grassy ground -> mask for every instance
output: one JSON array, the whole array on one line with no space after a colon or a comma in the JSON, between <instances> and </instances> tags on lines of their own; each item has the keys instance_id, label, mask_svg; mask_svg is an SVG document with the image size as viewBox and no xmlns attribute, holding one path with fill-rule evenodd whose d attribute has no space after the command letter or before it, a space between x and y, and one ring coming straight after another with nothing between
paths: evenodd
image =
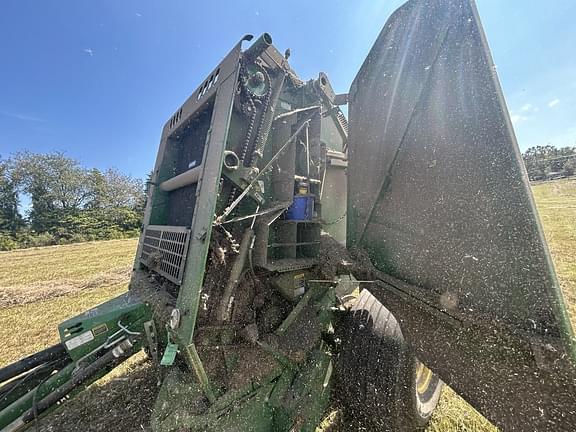
<instances>
[{"instance_id":1,"label":"grassy ground","mask_svg":"<svg viewBox=\"0 0 576 432\"><path fill-rule=\"evenodd\" d=\"M540 183L534 186L533 190L539 212L559 279L560 284L563 291L573 328L576 329L576 177L571 179L565 179L547 183Z\"/></svg>"},{"instance_id":2,"label":"grassy ground","mask_svg":"<svg viewBox=\"0 0 576 432\"><path fill-rule=\"evenodd\" d=\"M0 367L57 341L56 327L59 322L123 292L126 288L137 240L119 240L42 248L0 253L0 341ZM147 431L145 422L154 399L156 376L152 366L139 355L132 360L93 385L69 403L74 409L60 411L43 420L41 430L48 431ZM563 290L576 329L576 179L538 184L534 186L534 193ZM445 389L440 403L428 428L428 432L452 431L471 432L497 431L494 427L450 389Z\"/></svg>"},{"instance_id":3,"label":"grassy ground","mask_svg":"<svg viewBox=\"0 0 576 432\"><path fill-rule=\"evenodd\" d=\"M0 350L0 366L23 357L58 341L57 325L62 321L119 294L126 289L134 256L137 240L129 239L37 248L0 253L0 339L2 343Z\"/></svg>"}]
</instances>

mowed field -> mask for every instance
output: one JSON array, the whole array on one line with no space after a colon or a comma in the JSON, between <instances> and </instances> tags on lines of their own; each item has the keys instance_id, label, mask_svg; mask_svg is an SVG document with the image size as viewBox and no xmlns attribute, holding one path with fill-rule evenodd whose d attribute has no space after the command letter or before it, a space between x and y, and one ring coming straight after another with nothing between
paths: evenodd
<instances>
[{"instance_id":1,"label":"mowed field","mask_svg":"<svg viewBox=\"0 0 576 432\"><path fill-rule=\"evenodd\" d=\"M32 249L0 253L0 367L57 342L57 325L62 321L125 291L127 286L137 240L117 240ZM142 355L138 355L66 404L69 409L59 411L41 420L39 428L44 431L148 431L147 422L157 389L156 371ZM533 188L540 214L574 327L576 328L576 178L537 184ZM498 430L451 390L446 389L427 431L493 431ZM347 430L344 425L337 430Z\"/></svg>"}]
</instances>

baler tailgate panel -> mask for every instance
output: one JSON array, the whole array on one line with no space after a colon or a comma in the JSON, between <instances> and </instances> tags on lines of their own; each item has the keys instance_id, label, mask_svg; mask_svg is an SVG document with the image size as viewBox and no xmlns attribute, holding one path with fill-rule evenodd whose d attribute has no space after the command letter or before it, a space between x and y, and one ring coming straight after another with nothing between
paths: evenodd
<instances>
[{"instance_id":1,"label":"baler tailgate panel","mask_svg":"<svg viewBox=\"0 0 576 432\"><path fill-rule=\"evenodd\" d=\"M530 401L526 394L512 395L510 389L521 390L520 380L527 379L528 394L535 398L544 388L533 375L547 367L547 380L558 378L551 370L574 355L573 336L561 293L539 222L509 116L475 6L469 1L410 1L391 17L352 84L350 98L348 245L366 250L377 269L403 282L401 291L387 284L381 285L380 300L391 307L425 362L488 414L499 424L505 424L515 410L524 409ZM430 341L453 321L469 328L455 336L452 332L441 350L442 339L431 345ZM484 344L464 336L472 327L479 335L496 334L498 342L484 340ZM454 373L456 358L479 359L476 363ZM542 398L531 400L545 410L545 416L553 417ZM430 313L429 319L415 319L415 303L424 315ZM495 393L508 396L508 401L488 400ZM482 368L502 369L500 374L485 374ZM467 380L467 375L483 376L484 380ZM456 320L436 320L431 317L443 315ZM511 370L518 371L517 378L509 377Z\"/></svg>"}]
</instances>

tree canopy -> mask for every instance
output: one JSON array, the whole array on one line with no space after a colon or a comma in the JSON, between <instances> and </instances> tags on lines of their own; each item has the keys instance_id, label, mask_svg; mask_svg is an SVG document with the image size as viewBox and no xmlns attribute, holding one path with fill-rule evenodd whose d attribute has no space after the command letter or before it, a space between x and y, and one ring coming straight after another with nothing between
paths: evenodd
<instances>
[{"instance_id":1,"label":"tree canopy","mask_svg":"<svg viewBox=\"0 0 576 432\"><path fill-rule=\"evenodd\" d=\"M576 172L576 147L566 147L560 148L549 145L544 146L538 146L530 148L523 153L523 158L530 180L534 181L539 180L544 180L557 177L565 177L574 175Z\"/></svg>"},{"instance_id":2,"label":"tree canopy","mask_svg":"<svg viewBox=\"0 0 576 432\"><path fill-rule=\"evenodd\" d=\"M86 169L78 161L58 152L43 154L23 152L14 155L8 159L0 159L0 249L79 241L116 238L137 235L141 222L145 199L145 193L143 181L124 174L115 169L100 170L96 168ZM30 208L21 215L19 211L21 197L30 202Z\"/></svg>"}]
</instances>

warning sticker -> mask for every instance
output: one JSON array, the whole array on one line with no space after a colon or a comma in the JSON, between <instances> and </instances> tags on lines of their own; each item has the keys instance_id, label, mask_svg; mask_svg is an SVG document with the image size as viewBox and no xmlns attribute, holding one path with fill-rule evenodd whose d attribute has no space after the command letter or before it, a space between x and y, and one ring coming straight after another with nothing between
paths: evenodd
<instances>
[{"instance_id":1,"label":"warning sticker","mask_svg":"<svg viewBox=\"0 0 576 432\"><path fill-rule=\"evenodd\" d=\"M83 333L65 342L65 344L68 350L72 350L80 346L93 340L94 340L94 336L91 330L88 331Z\"/></svg>"},{"instance_id":2,"label":"warning sticker","mask_svg":"<svg viewBox=\"0 0 576 432\"><path fill-rule=\"evenodd\" d=\"M96 337L100 335L108 331L108 328L106 324L104 323L102 324L101 324L92 328L92 332L95 338Z\"/></svg>"}]
</instances>

